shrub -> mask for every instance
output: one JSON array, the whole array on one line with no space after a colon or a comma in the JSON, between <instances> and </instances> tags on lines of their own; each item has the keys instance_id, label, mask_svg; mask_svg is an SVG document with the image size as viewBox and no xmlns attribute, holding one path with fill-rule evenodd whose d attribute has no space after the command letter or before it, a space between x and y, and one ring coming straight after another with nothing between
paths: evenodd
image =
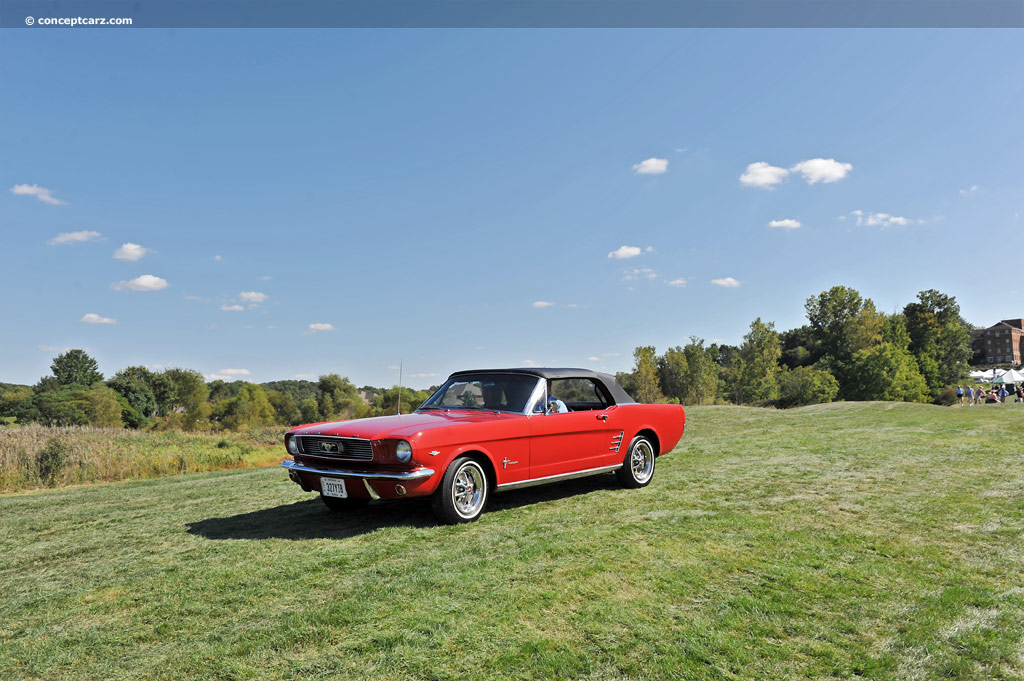
<instances>
[{"instance_id":1,"label":"shrub","mask_svg":"<svg viewBox=\"0 0 1024 681\"><path fill-rule=\"evenodd\" d=\"M955 392L955 389L951 388L946 388L937 396L933 402L934 404L942 406L950 406L958 403L958 399Z\"/></svg>"},{"instance_id":2,"label":"shrub","mask_svg":"<svg viewBox=\"0 0 1024 681\"><path fill-rule=\"evenodd\" d=\"M784 371L779 375L779 397L776 403L779 407L788 407L813 404L826 403L833 401L838 393L839 385L830 372L811 367L798 367L797 369Z\"/></svg>"},{"instance_id":3,"label":"shrub","mask_svg":"<svg viewBox=\"0 0 1024 681\"><path fill-rule=\"evenodd\" d=\"M65 440L58 438L51 438L47 443L36 455L36 466L37 474L44 484L51 486L55 484L57 477L66 466L69 460L68 449L68 444Z\"/></svg>"}]
</instances>

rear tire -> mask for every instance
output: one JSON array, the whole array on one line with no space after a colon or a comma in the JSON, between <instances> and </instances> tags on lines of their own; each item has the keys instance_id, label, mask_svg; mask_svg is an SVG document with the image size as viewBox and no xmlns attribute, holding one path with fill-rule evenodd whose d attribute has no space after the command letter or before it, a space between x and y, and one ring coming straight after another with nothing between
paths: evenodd
<instances>
[{"instance_id":1,"label":"rear tire","mask_svg":"<svg viewBox=\"0 0 1024 681\"><path fill-rule=\"evenodd\" d=\"M654 447L646 437L638 435L631 441L621 468L615 472L620 484L627 488L640 488L648 485L654 476L656 457Z\"/></svg>"},{"instance_id":2,"label":"rear tire","mask_svg":"<svg viewBox=\"0 0 1024 681\"><path fill-rule=\"evenodd\" d=\"M476 521L482 513L489 498L490 486L487 474L481 464L469 456L464 456L456 459L447 469L440 485L432 497L432 508L438 520L447 524L456 524Z\"/></svg>"},{"instance_id":3,"label":"rear tire","mask_svg":"<svg viewBox=\"0 0 1024 681\"><path fill-rule=\"evenodd\" d=\"M364 498L355 498L351 497L347 498L328 497L321 494L320 498L327 508L334 512L352 511L365 507L368 503L370 499Z\"/></svg>"}]
</instances>

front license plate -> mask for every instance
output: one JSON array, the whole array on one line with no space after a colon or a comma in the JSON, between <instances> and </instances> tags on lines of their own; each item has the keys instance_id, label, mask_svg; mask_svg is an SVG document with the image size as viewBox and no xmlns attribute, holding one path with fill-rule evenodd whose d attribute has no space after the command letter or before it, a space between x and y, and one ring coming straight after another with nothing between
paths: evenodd
<instances>
[{"instance_id":1,"label":"front license plate","mask_svg":"<svg viewBox=\"0 0 1024 681\"><path fill-rule=\"evenodd\" d=\"M335 479L321 478L321 491L324 496L343 498L348 498L345 481L341 479Z\"/></svg>"}]
</instances>

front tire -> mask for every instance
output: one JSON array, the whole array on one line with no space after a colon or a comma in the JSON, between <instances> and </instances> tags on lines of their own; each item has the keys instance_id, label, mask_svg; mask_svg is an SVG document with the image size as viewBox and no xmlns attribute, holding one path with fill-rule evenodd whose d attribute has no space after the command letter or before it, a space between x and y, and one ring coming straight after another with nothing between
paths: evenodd
<instances>
[{"instance_id":1,"label":"front tire","mask_svg":"<svg viewBox=\"0 0 1024 681\"><path fill-rule=\"evenodd\" d=\"M655 450L651 442L645 437L637 435L631 442L621 468L615 472L620 484L627 488L639 488L647 486L651 481L654 475L656 458Z\"/></svg>"},{"instance_id":2,"label":"front tire","mask_svg":"<svg viewBox=\"0 0 1024 681\"><path fill-rule=\"evenodd\" d=\"M353 511L365 507L368 503L370 499L362 498L355 498L351 497L347 498L329 497L321 494L320 499L328 509L334 512Z\"/></svg>"},{"instance_id":3,"label":"front tire","mask_svg":"<svg viewBox=\"0 0 1024 681\"><path fill-rule=\"evenodd\" d=\"M447 469L440 485L432 497L433 511L439 520L448 524L468 523L477 520L482 513L489 497L490 485L487 474L481 464L471 457L464 456L456 459Z\"/></svg>"}]
</instances>

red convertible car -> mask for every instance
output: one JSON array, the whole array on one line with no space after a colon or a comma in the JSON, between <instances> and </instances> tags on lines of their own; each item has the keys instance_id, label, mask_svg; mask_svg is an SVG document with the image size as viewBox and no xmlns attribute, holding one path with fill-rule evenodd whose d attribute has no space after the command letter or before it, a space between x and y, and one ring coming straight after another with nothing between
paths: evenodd
<instances>
[{"instance_id":1,"label":"red convertible car","mask_svg":"<svg viewBox=\"0 0 1024 681\"><path fill-rule=\"evenodd\" d=\"M684 432L685 416L682 406L636 404L611 375L580 369L522 369L457 371L413 414L304 425L285 434L285 446L294 459L281 463L304 491L318 491L329 509L342 510L363 505L370 500L430 496L436 516L447 524L476 521L492 493L614 471L623 486L636 489L651 483L657 458L673 449Z\"/></svg>"}]
</instances>

